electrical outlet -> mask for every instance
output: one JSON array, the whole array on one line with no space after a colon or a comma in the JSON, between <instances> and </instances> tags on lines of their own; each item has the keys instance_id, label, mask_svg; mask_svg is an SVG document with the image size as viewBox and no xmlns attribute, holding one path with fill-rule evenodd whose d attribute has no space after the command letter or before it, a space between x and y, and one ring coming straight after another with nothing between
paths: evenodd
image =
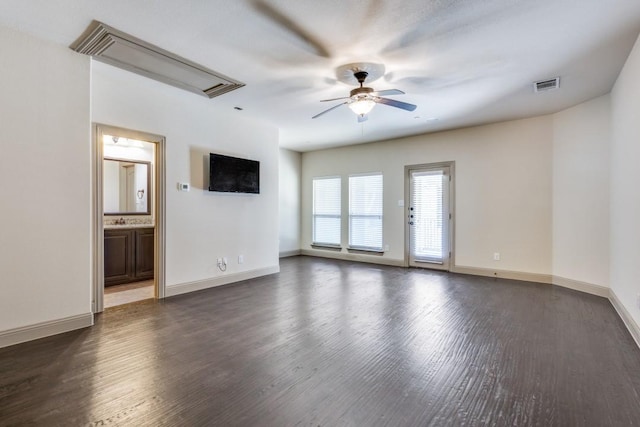
<instances>
[{"instance_id":1,"label":"electrical outlet","mask_svg":"<svg viewBox=\"0 0 640 427\"><path fill-rule=\"evenodd\" d=\"M500 254L499 252L495 252L493 255L494 262L495 261L499 261L500 259Z\"/></svg>"},{"instance_id":2,"label":"electrical outlet","mask_svg":"<svg viewBox=\"0 0 640 427\"><path fill-rule=\"evenodd\" d=\"M227 257L223 257L222 260L224 265L225 263L225 266L228 262Z\"/></svg>"},{"instance_id":3,"label":"electrical outlet","mask_svg":"<svg viewBox=\"0 0 640 427\"><path fill-rule=\"evenodd\" d=\"M219 266L222 262L222 258L217 258L217 263Z\"/></svg>"},{"instance_id":4,"label":"electrical outlet","mask_svg":"<svg viewBox=\"0 0 640 427\"><path fill-rule=\"evenodd\" d=\"M243 264L244 262L244 255L239 255L238 258L238 264Z\"/></svg>"}]
</instances>

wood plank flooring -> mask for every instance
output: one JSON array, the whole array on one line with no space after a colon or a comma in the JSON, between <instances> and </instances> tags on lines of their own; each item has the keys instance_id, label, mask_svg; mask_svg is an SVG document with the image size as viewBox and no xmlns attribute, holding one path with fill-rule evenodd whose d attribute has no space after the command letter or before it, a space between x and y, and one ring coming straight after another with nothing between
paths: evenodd
<instances>
[{"instance_id":1,"label":"wood plank flooring","mask_svg":"<svg viewBox=\"0 0 640 427\"><path fill-rule=\"evenodd\" d=\"M640 351L606 299L548 285L303 257L281 259L281 273L236 284L167 299L163 302L149 301L113 308L100 315L94 327L0 349L0 425L82 426L86 425L181 426L640 426Z\"/></svg>"}]
</instances>

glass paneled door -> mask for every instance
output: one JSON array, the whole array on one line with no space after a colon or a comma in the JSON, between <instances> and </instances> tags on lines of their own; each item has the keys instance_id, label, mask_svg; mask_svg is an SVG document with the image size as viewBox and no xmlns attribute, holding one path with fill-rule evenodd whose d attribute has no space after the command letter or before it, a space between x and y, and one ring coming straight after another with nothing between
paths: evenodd
<instances>
[{"instance_id":1,"label":"glass paneled door","mask_svg":"<svg viewBox=\"0 0 640 427\"><path fill-rule=\"evenodd\" d=\"M409 266L448 270L451 253L451 236L450 193L451 181L450 166L427 167L408 167L409 203L407 209Z\"/></svg>"}]
</instances>

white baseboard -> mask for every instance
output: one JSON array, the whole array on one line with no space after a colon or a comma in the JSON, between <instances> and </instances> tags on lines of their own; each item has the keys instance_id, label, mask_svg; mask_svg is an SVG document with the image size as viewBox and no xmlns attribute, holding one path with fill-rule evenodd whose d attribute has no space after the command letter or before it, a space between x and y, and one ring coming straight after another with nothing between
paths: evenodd
<instances>
[{"instance_id":1,"label":"white baseboard","mask_svg":"<svg viewBox=\"0 0 640 427\"><path fill-rule=\"evenodd\" d=\"M279 258L283 258L301 255L301 250L297 249L299 250L284 251L279 253Z\"/></svg>"},{"instance_id":2,"label":"white baseboard","mask_svg":"<svg viewBox=\"0 0 640 427\"><path fill-rule=\"evenodd\" d=\"M611 288L610 293L609 299L613 306L616 311L626 326L632 336L639 348L640 346L640 328L633 318L621 302L615 293Z\"/></svg>"},{"instance_id":3,"label":"white baseboard","mask_svg":"<svg viewBox=\"0 0 640 427\"><path fill-rule=\"evenodd\" d=\"M165 297L169 297L191 292L228 284L272 274L279 273L280 269L278 264L275 266L258 269L250 270L232 274L224 275L212 278L196 281L179 284L166 287Z\"/></svg>"},{"instance_id":4,"label":"white baseboard","mask_svg":"<svg viewBox=\"0 0 640 427\"><path fill-rule=\"evenodd\" d=\"M552 284L563 287L606 298L609 298L610 294L610 288L603 286L566 278L560 276L552 275Z\"/></svg>"},{"instance_id":5,"label":"white baseboard","mask_svg":"<svg viewBox=\"0 0 640 427\"><path fill-rule=\"evenodd\" d=\"M94 324L94 320L93 313L85 313L87 314L78 315L56 320L39 323L32 325L11 329L6 331L0 332L0 348L9 346L70 331L91 326Z\"/></svg>"},{"instance_id":6,"label":"white baseboard","mask_svg":"<svg viewBox=\"0 0 640 427\"><path fill-rule=\"evenodd\" d=\"M491 277L533 282L547 284L551 284L579 291L602 297L609 298L610 289L607 287L553 275L545 274L474 267L456 265L452 267L450 271L454 273L473 275L487 277ZM371 263L395 266L404 266L404 261L379 257L355 254L346 254L341 252L314 250L306 250L304 249L300 251L302 255Z\"/></svg>"},{"instance_id":7,"label":"white baseboard","mask_svg":"<svg viewBox=\"0 0 640 427\"><path fill-rule=\"evenodd\" d=\"M476 267L469 267L456 265L451 268L451 272L479 276L501 278L541 283L548 284L552 284L552 276L545 274L523 272L504 270L500 270Z\"/></svg>"},{"instance_id":8,"label":"white baseboard","mask_svg":"<svg viewBox=\"0 0 640 427\"><path fill-rule=\"evenodd\" d=\"M301 255L303 255L342 260L359 262L402 267L404 266L404 260L391 259L378 255L371 255L350 253L346 253L330 250L315 250L301 249Z\"/></svg>"},{"instance_id":9,"label":"white baseboard","mask_svg":"<svg viewBox=\"0 0 640 427\"><path fill-rule=\"evenodd\" d=\"M476 267L454 266L451 271L457 273L483 276L488 277L494 277L556 285L609 299L610 289L607 287L577 280L565 278L560 276L503 270L496 270Z\"/></svg>"}]
</instances>

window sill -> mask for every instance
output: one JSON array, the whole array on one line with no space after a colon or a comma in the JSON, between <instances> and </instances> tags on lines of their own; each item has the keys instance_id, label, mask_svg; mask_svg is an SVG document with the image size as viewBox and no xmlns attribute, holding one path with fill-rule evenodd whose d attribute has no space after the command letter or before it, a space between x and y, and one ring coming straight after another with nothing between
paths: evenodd
<instances>
[{"instance_id":1,"label":"window sill","mask_svg":"<svg viewBox=\"0 0 640 427\"><path fill-rule=\"evenodd\" d=\"M340 245L320 244L312 243L311 246L313 249L317 249L334 251L338 252L342 251L342 247Z\"/></svg>"},{"instance_id":2,"label":"window sill","mask_svg":"<svg viewBox=\"0 0 640 427\"><path fill-rule=\"evenodd\" d=\"M358 248L354 247L348 247L347 250L350 253L358 253L372 255L376 255L380 256L384 255L384 251L380 249L381 250L375 249Z\"/></svg>"}]
</instances>

